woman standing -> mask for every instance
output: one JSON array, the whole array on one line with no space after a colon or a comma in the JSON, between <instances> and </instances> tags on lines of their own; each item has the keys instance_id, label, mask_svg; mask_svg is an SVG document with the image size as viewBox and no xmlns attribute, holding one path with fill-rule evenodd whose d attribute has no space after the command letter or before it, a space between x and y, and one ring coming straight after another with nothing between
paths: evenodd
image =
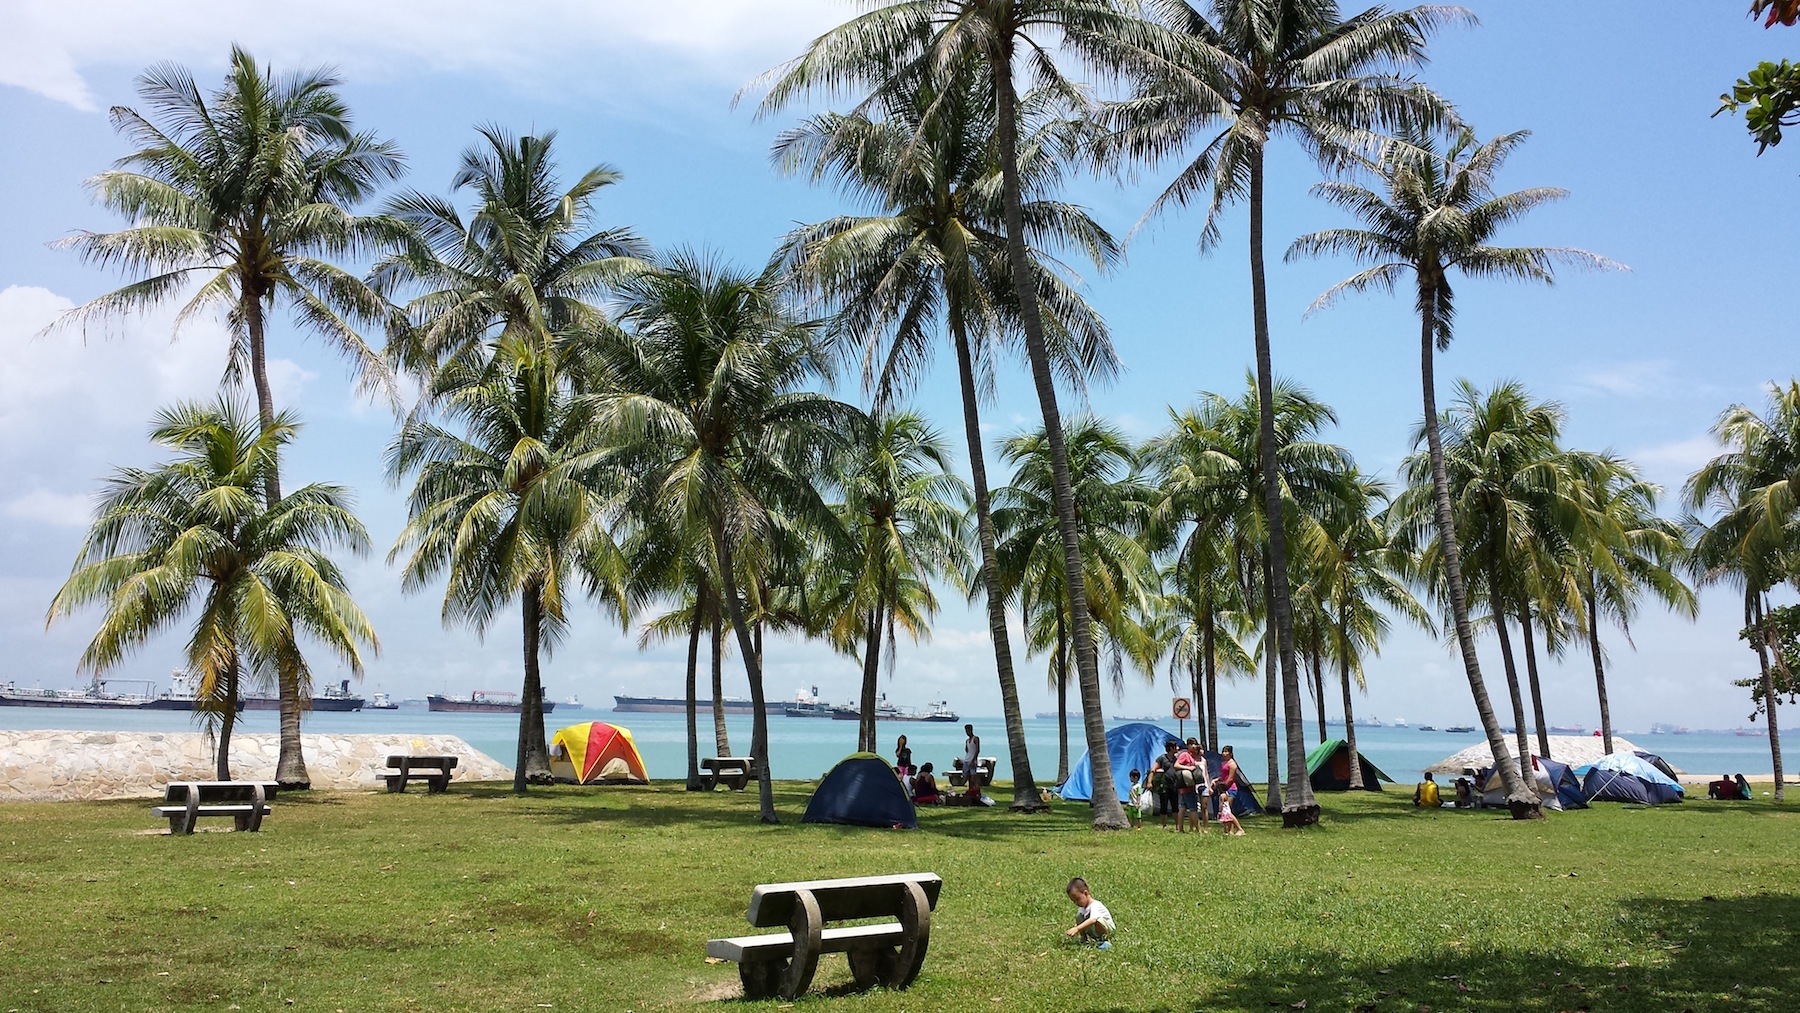
<instances>
[{"instance_id":1,"label":"woman standing","mask_svg":"<svg viewBox=\"0 0 1800 1013\"><path fill-rule=\"evenodd\" d=\"M907 736L903 734L898 737L895 756L894 771L903 779L909 778L915 773L913 763L912 753L907 743Z\"/></svg>"}]
</instances>

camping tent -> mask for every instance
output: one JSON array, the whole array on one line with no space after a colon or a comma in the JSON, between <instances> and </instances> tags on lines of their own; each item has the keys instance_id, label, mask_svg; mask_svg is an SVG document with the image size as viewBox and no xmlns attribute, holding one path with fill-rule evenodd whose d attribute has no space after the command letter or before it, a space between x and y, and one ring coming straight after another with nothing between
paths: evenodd
<instances>
[{"instance_id":1,"label":"camping tent","mask_svg":"<svg viewBox=\"0 0 1800 1013\"><path fill-rule=\"evenodd\" d=\"M1661 756L1642 750L1633 750L1633 754L1639 758L1649 763L1669 778L1679 783L1680 771L1671 765Z\"/></svg>"},{"instance_id":2,"label":"camping tent","mask_svg":"<svg viewBox=\"0 0 1800 1013\"><path fill-rule=\"evenodd\" d=\"M1608 801L1635 802L1649 805L1682 801L1684 790L1678 782L1633 752L1615 752L1599 759L1592 765L1583 783L1583 797L1589 801Z\"/></svg>"},{"instance_id":3,"label":"camping tent","mask_svg":"<svg viewBox=\"0 0 1800 1013\"><path fill-rule=\"evenodd\" d=\"M1312 787L1315 791L1350 791L1351 775L1349 743L1341 739L1327 739L1308 753L1306 763ZM1380 780L1393 781L1359 752L1356 758L1361 765L1361 774L1364 790L1381 791Z\"/></svg>"},{"instance_id":4,"label":"camping tent","mask_svg":"<svg viewBox=\"0 0 1800 1013\"><path fill-rule=\"evenodd\" d=\"M1591 764L1605 754L1603 739L1591 736L1552 735L1547 737L1550 755L1557 761L1578 768ZM1477 771L1494 767L1493 755L1487 743L1483 741L1458 752L1424 769L1435 774L1455 776L1472 774ZM1638 748L1622 738L1614 736L1615 748L1622 752L1630 752Z\"/></svg>"},{"instance_id":5,"label":"camping tent","mask_svg":"<svg viewBox=\"0 0 1800 1013\"><path fill-rule=\"evenodd\" d=\"M557 780L579 784L606 783L647 783L649 777L630 730L603 722L584 722L557 730L551 741L551 773Z\"/></svg>"},{"instance_id":6,"label":"camping tent","mask_svg":"<svg viewBox=\"0 0 1800 1013\"><path fill-rule=\"evenodd\" d=\"M854 753L838 763L822 778L809 803L802 822L829 823L917 829L916 810L904 787L884 758L872 753Z\"/></svg>"},{"instance_id":7,"label":"camping tent","mask_svg":"<svg viewBox=\"0 0 1800 1013\"><path fill-rule=\"evenodd\" d=\"M1547 758L1533 757L1536 774L1537 788L1545 808L1560 810L1588 807L1580 782L1569 765Z\"/></svg>"},{"instance_id":8,"label":"camping tent","mask_svg":"<svg viewBox=\"0 0 1800 1013\"><path fill-rule=\"evenodd\" d=\"M1115 726L1106 732L1106 741L1117 796L1122 802L1129 797L1129 773L1133 768L1148 773L1155 758L1163 753L1165 742L1172 739L1180 741L1180 737L1148 722L1133 722ZM1091 756L1084 753L1058 791L1063 799L1091 801L1093 789Z\"/></svg>"}]
</instances>

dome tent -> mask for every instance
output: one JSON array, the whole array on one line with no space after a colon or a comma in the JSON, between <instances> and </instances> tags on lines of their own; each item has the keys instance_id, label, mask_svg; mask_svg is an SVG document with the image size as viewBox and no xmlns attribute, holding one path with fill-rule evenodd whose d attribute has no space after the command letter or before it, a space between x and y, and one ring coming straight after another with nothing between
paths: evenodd
<instances>
[{"instance_id":1,"label":"dome tent","mask_svg":"<svg viewBox=\"0 0 1800 1013\"><path fill-rule=\"evenodd\" d=\"M1347 741L1340 739L1326 739L1307 754L1306 761L1311 787L1316 791L1350 791L1351 755ZM1361 765L1362 789L1382 792L1380 782L1393 780L1358 751L1354 760Z\"/></svg>"},{"instance_id":2,"label":"dome tent","mask_svg":"<svg viewBox=\"0 0 1800 1013\"><path fill-rule=\"evenodd\" d=\"M911 829L917 829L916 810L903 785L883 757L872 753L854 753L839 762L822 778L809 803L802 822L827 823Z\"/></svg>"},{"instance_id":3,"label":"dome tent","mask_svg":"<svg viewBox=\"0 0 1800 1013\"><path fill-rule=\"evenodd\" d=\"M1677 781L1635 753L1615 752L1596 760L1583 781L1583 795L1586 800L1632 802L1650 805L1683 801L1684 789Z\"/></svg>"},{"instance_id":4,"label":"dome tent","mask_svg":"<svg viewBox=\"0 0 1800 1013\"><path fill-rule=\"evenodd\" d=\"M559 781L578 784L609 783L648 783L647 772L630 730L603 722L584 722L557 730L550 743L550 762L552 775Z\"/></svg>"},{"instance_id":5,"label":"dome tent","mask_svg":"<svg viewBox=\"0 0 1800 1013\"><path fill-rule=\"evenodd\" d=\"M1122 802L1129 797L1129 772L1134 768L1147 773L1157 756L1163 754L1165 741L1182 741L1180 737L1148 722L1130 722L1107 729L1106 738L1116 795ZM1058 789L1058 794L1065 800L1092 801L1093 775L1091 756L1085 752L1071 769L1069 776Z\"/></svg>"}]
</instances>

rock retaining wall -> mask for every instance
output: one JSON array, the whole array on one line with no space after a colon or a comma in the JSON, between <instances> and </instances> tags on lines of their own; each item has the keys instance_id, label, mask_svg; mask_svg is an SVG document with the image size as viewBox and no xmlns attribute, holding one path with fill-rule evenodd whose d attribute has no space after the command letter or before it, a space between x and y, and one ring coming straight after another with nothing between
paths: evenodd
<instances>
[{"instance_id":1,"label":"rock retaining wall","mask_svg":"<svg viewBox=\"0 0 1800 1013\"><path fill-rule=\"evenodd\" d=\"M212 780L216 771L212 738L203 732L141 733L45 730L35 731L0 731L0 801L42 801L159 796L170 780ZM304 753L312 787L328 789L370 788L383 784L377 772L385 768L387 755L399 753L458 756L455 780L511 780L512 770L453 735L302 734ZM231 744L232 776L248 780L273 780L280 743L276 734L235 734Z\"/></svg>"}]
</instances>

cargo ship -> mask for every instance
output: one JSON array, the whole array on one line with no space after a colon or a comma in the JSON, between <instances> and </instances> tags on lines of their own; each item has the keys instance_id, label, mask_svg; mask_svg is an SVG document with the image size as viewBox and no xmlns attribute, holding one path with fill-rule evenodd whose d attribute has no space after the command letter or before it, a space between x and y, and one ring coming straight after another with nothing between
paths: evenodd
<instances>
[{"instance_id":1,"label":"cargo ship","mask_svg":"<svg viewBox=\"0 0 1800 1013\"><path fill-rule=\"evenodd\" d=\"M393 702L386 692L376 692L365 706L370 710L397 710L400 706Z\"/></svg>"},{"instance_id":2,"label":"cargo ship","mask_svg":"<svg viewBox=\"0 0 1800 1013\"><path fill-rule=\"evenodd\" d=\"M161 694L153 694L154 684L146 680L104 680L95 678L85 690L64 690L18 687L11 682L0 684L0 706L50 707L81 709L191 711L197 710L199 679L178 670L172 673L170 690ZM144 686L144 693L114 693L105 689L112 682L130 683ZM244 701L240 699L237 710L244 710Z\"/></svg>"},{"instance_id":3,"label":"cargo ship","mask_svg":"<svg viewBox=\"0 0 1800 1013\"><path fill-rule=\"evenodd\" d=\"M882 693L875 708L876 721L915 721L953 723L959 720L959 715L948 707L947 701L933 701L925 711L909 708L901 708L887 701L886 696ZM832 707L831 716L837 720L859 720L861 716L860 708L852 706Z\"/></svg>"},{"instance_id":4,"label":"cargo ship","mask_svg":"<svg viewBox=\"0 0 1800 1013\"><path fill-rule=\"evenodd\" d=\"M329 686L310 698L308 709L314 712L349 712L360 711L366 705L363 696L351 694L349 690L349 680L344 679L336 686ZM244 706L246 710L280 710L280 699L271 697L250 697L245 699Z\"/></svg>"},{"instance_id":5,"label":"cargo ship","mask_svg":"<svg viewBox=\"0 0 1800 1013\"><path fill-rule=\"evenodd\" d=\"M466 698L452 697L440 694L431 694L426 697L428 709L432 712L491 713L521 713L523 705L517 699L517 693L502 691L476 691ZM546 699L542 702L542 711L547 714L552 712L556 705L554 701Z\"/></svg>"},{"instance_id":6,"label":"cargo ship","mask_svg":"<svg viewBox=\"0 0 1800 1013\"><path fill-rule=\"evenodd\" d=\"M783 710L784 716L792 718L832 718L834 707L820 699L817 686L812 686L810 695L804 690L797 691L795 699L785 704Z\"/></svg>"},{"instance_id":7,"label":"cargo ship","mask_svg":"<svg viewBox=\"0 0 1800 1013\"><path fill-rule=\"evenodd\" d=\"M685 698L662 698L615 695L613 711L617 713L685 713L686 703ZM724 698L723 705L726 713L752 714L754 709L751 700L744 698ZM714 705L710 699L696 700L696 708L700 711L710 711ZM778 712L782 709L783 703L765 701L765 713Z\"/></svg>"}]
</instances>

